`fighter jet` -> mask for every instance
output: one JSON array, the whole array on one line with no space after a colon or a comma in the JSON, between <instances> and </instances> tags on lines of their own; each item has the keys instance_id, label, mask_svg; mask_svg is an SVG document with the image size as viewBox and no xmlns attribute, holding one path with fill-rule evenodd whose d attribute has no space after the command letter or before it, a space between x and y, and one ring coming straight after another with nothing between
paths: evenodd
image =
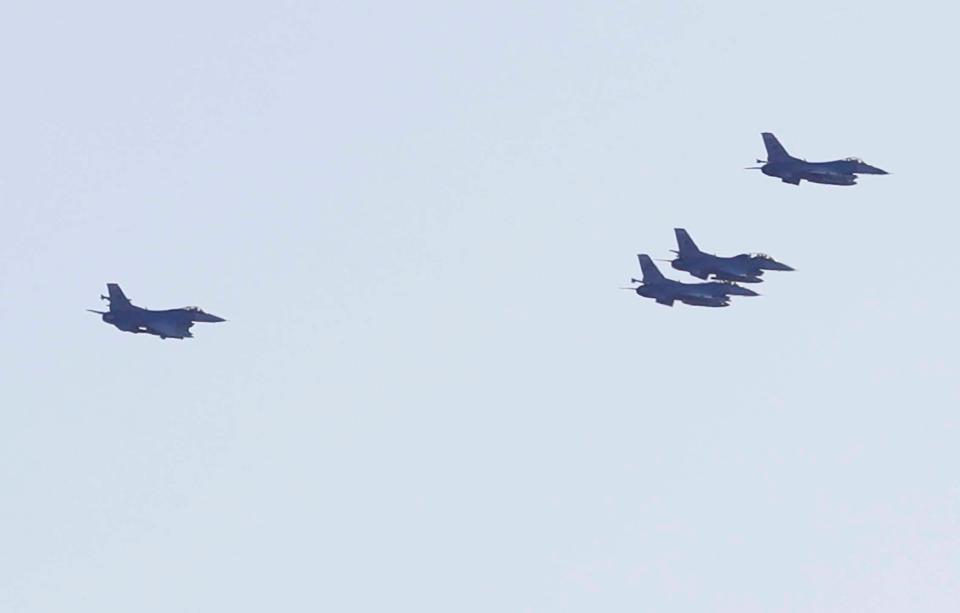
<instances>
[{"instance_id":1,"label":"fighter jet","mask_svg":"<svg viewBox=\"0 0 960 613\"><path fill-rule=\"evenodd\" d=\"M793 271L792 267L783 264L764 254L742 254L731 257L722 257L700 251L686 230L682 228L674 228L679 250L672 252L678 255L670 264L675 269L685 271L701 279L707 279L712 275L713 279L725 281L754 283L762 281L761 277L765 270Z\"/></svg>"},{"instance_id":2,"label":"fighter jet","mask_svg":"<svg viewBox=\"0 0 960 613\"><path fill-rule=\"evenodd\" d=\"M188 307L166 310L149 310L133 305L116 283L107 284L108 296L101 295L100 298L109 302L109 311L87 310L101 315L103 321L116 327L122 331L134 333L145 333L158 336L162 339L171 338L193 338L190 330L194 322L223 322L225 319L207 313L197 307Z\"/></svg>"},{"instance_id":3,"label":"fighter jet","mask_svg":"<svg viewBox=\"0 0 960 613\"><path fill-rule=\"evenodd\" d=\"M889 174L888 172L868 164L854 157L824 162L811 162L790 156L785 149L772 133L763 132L762 135L767 152L767 160L756 160L761 166L747 169L759 169L766 175L780 178L783 182L798 185L802 179L810 182L835 185L856 185L857 174Z\"/></svg>"},{"instance_id":4,"label":"fighter jet","mask_svg":"<svg viewBox=\"0 0 960 613\"><path fill-rule=\"evenodd\" d=\"M642 280L631 279L631 283L640 283L638 287L623 288L632 290L641 296L655 299L658 303L672 307L675 300L691 305L714 307L724 307L729 305L729 295L758 296L757 292L732 283L714 281L703 283L684 283L665 278L647 254L639 254L638 257L642 273Z\"/></svg>"}]
</instances>

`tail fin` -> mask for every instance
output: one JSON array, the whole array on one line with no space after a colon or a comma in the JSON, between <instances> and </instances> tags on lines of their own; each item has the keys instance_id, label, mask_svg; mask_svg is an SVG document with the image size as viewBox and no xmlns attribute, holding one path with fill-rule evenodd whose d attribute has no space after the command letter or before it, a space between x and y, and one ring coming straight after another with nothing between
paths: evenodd
<instances>
[{"instance_id":1,"label":"tail fin","mask_svg":"<svg viewBox=\"0 0 960 613\"><path fill-rule=\"evenodd\" d=\"M701 252L685 229L681 228L674 228L678 246L678 252L681 258L687 255L693 255Z\"/></svg>"},{"instance_id":2,"label":"tail fin","mask_svg":"<svg viewBox=\"0 0 960 613\"><path fill-rule=\"evenodd\" d=\"M774 162L789 160L791 157L779 141L772 133L764 132L762 135L765 147L767 151L767 163Z\"/></svg>"},{"instance_id":3,"label":"tail fin","mask_svg":"<svg viewBox=\"0 0 960 613\"><path fill-rule=\"evenodd\" d=\"M665 277L661 274L659 270L651 259L647 254L638 254L638 258L642 273L642 282L646 284L660 282L665 280Z\"/></svg>"},{"instance_id":4,"label":"tail fin","mask_svg":"<svg viewBox=\"0 0 960 613\"><path fill-rule=\"evenodd\" d=\"M110 303L110 311L119 310L131 307L132 304L122 291L118 284L112 283L107 283L108 293L109 294L107 298Z\"/></svg>"}]
</instances>

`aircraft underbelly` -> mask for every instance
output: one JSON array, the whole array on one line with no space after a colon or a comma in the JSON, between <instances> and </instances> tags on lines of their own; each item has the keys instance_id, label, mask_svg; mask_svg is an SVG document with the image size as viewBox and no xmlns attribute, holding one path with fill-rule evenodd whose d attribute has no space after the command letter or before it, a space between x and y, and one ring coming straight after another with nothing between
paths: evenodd
<instances>
[{"instance_id":1,"label":"aircraft underbelly","mask_svg":"<svg viewBox=\"0 0 960 613\"><path fill-rule=\"evenodd\" d=\"M758 273L753 272L727 271L720 271L714 274L714 278L720 280L736 282L758 282L762 281L759 277Z\"/></svg>"},{"instance_id":2,"label":"aircraft underbelly","mask_svg":"<svg viewBox=\"0 0 960 613\"><path fill-rule=\"evenodd\" d=\"M689 305L700 306L719 307L728 306L729 303L727 299L723 298L698 296L686 296L680 299L681 301Z\"/></svg>"},{"instance_id":3,"label":"aircraft underbelly","mask_svg":"<svg viewBox=\"0 0 960 613\"><path fill-rule=\"evenodd\" d=\"M704 292L691 291L677 297L681 301L689 305L704 306L726 306L728 300L726 296L718 296L712 293Z\"/></svg>"},{"instance_id":4,"label":"aircraft underbelly","mask_svg":"<svg viewBox=\"0 0 960 613\"><path fill-rule=\"evenodd\" d=\"M193 336L189 330L190 324L185 325L178 322L165 320L150 321L148 327L150 331L162 337L177 338L188 338Z\"/></svg>"},{"instance_id":5,"label":"aircraft underbelly","mask_svg":"<svg viewBox=\"0 0 960 613\"><path fill-rule=\"evenodd\" d=\"M854 185L856 182L856 177L853 175L841 174L829 172L808 172L802 177L808 181L821 184L838 185Z\"/></svg>"}]
</instances>

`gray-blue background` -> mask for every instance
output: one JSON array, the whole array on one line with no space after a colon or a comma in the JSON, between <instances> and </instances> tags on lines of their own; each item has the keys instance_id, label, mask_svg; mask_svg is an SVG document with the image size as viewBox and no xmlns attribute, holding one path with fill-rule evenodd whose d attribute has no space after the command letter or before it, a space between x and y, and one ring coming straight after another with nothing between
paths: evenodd
<instances>
[{"instance_id":1,"label":"gray-blue background","mask_svg":"<svg viewBox=\"0 0 960 613\"><path fill-rule=\"evenodd\" d=\"M934 2L703 2L166 2L38 2L3 8L0 23L3 128L0 149L0 318L5 332L0 357L0 609L6 612L334 611L585 612L948 611L960 600L960 522L956 257L957 11ZM686 226L704 249L722 254L764 250L799 270L769 274L758 298L736 300L731 309L666 308L616 289L637 272L635 252L666 257L674 226ZM196 304L231 321L193 328L198 338L180 342L119 333L87 313L108 281L119 282L137 305L159 308ZM759 132L776 131L790 152L814 160L856 155L895 173L848 188L786 184L740 169L764 154Z\"/></svg>"}]
</instances>

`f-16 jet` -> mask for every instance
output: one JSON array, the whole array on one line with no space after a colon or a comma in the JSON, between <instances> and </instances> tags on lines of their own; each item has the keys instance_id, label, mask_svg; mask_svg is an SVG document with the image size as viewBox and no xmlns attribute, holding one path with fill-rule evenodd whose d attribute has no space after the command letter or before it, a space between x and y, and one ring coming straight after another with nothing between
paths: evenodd
<instances>
[{"instance_id":1,"label":"f-16 jet","mask_svg":"<svg viewBox=\"0 0 960 613\"><path fill-rule=\"evenodd\" d=\"M724 307L729 305L729 295L758 296L757 292L732 283L714 281L702 283L685 283L665 278L647 254L639 254L638 258L642 273L642 280L631 279L631 283L640 283L638 287L624 288L633 290L640 296L651 298L662 305L673 306L674 301L679 301L689 305L715 307Z\"/></svg>"},{"instance_id":2,"label":"f-16 jet","mask_svg":"<svg viewBox=\"0 0 960 613\"><path fill-rule=\"evenodd\" d=\"M786 183L797 185L803 180L818 183L836 185L856 185L857 174L889 174L888 172L868 164L857 158L852 157L839 160L820 162L811 162L791 156L773 134L765 132L762 135L767 154L767 160L757 160L762 166L748 168L759 169L766 175L779 178Z\"/></svg>"},{"instance_id":3,"label":"f-16 jet","mask_svg":"<svg viewBox=\"0 0 960 613\"><path fill-rule=\"evenodd\" d=\"M793 271L793 268L777 261L765 254L742 254L730 257L722 257L702 252L684 228L674 228L679 250L673 252L678 255L670 264L675 269L685 271L701 279L707 279L712 275L712 279L735 282L762 282L761 277L766 270Z\"/></svg>"},{"instance_id":4,"label":"f-16 jet","mask_svg":"<svg viewBox=\"0 0 960 613\"><path fill-rule=\"evenodd\" d=\"M103 321L116 327L122 331L134 333L145 333L158 336L162 339L171 338L192 338L191 328L195 322L223 322L225 319L207 313L197 307L189 307L165 310L149 310L133 305L116 283L107 284L108 296L100 295L101 299L109 302L109 310L105 312L89 309L88 311L101 315Z\"/></svg>"}]
</instances>

